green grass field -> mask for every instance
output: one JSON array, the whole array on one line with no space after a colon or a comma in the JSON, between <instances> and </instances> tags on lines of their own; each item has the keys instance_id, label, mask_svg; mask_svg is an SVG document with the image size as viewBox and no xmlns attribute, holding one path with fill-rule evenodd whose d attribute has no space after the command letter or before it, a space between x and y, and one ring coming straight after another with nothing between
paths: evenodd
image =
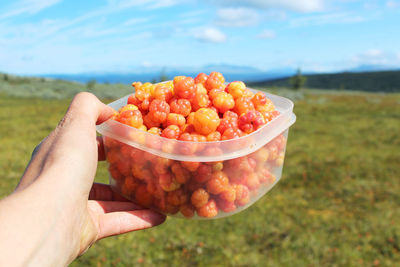
<instances>
[{"instance_id":1,"label":"green grass field","mask_svg":"<svg viewBox=\"0 0 400 267\"><path fill-rule=\"evenodd\" d=\"M156 228L106 239L97 243L84 255L75 261L72 266L272 266L397 266L400 262L400 94L332 93L303 90L295 103L296 122L289 132L288 146L282 178L276 187L250 208L229 218L207 221L192 221L170 218L162 225ZM69 100L48 100L33 98L22 98L0 95L0 197L4 197L14 189L34 148L57 124L68 106ZM107 182L107 173L104 163L99 163L96 181Z\"/></svg>"}]
</instances>

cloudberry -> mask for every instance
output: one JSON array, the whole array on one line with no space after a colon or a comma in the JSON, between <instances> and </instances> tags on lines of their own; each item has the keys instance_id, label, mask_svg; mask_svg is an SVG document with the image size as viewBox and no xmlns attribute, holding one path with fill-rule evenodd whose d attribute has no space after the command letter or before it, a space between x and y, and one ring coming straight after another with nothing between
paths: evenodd
<instances>
[{"instance_id":1,"label":"cloudberry","mask_svg":"<svg viewBox=\"0 0 400 267\"><path fill-rule=\"evenodd\" d=\"M185 117L183 115L175 113L169 113L167 118L166 125L167 126L171 125L175 125L181 127L185 125L186 121Z\"/></svg>"},{"instance_id":2,"label":"cloudberry","mask_svg":"<svg viewBox=\"0 0 400 267\"><path fill-rule=\"evenodd\" d=\"M128 104L124 106L119 109L118 111L120 114L126 111L131 111L138 110L138 107L136 105L132 104Z\"/></svg>"},{"instance_id":3,"label":"cloudberry","mask_svg":"<svg viewBox=\"0 0 400 267\"><path fill-rule=\"evenodd\" d=\"M117 180L121 180L124 177L119 171L115 164L110 164L108 169L113 179Z\"/></svg>"},{"instance_id":4,"label":"cloudberry","mask_svg":"<svg viewBox=\"0 0 400 267\"><path fill-rule=\"evenodd\" d=\"M248 134L258 129L263 125L265 124L265 121L261 113L257 111L251 110L241 115L238 120L238 127L244 132Z\"/></svg>"},{"instance_id":5,"label":"cloudberry","mask_svg":"<svg viewBox=\"0 0 400 267\"><path fill-rule=\"evenodd\" d=\"M219 196L222 200L223 199L228 202L234 202L236 198L236 191L232 185L228 185L225 190L219 194Z\"/></svg>"},{"instance_id":6,"label":"cloudberry","mask_svg":"<svg viewBox=\"0 0 400 267\"><path fill-rule=\"evenodd\" d=\"M222 210L222 211L227 213L235 211L237 207L236 206L234 202L230 202L220 198L216 201L218 209Z\"/></svg>"},{"instance_id":7,"label":"cloudberry","mask_svg":"<svg viewBox=\"0 0 400 267\"><path fill-rule=\"evenodd\" d=\"M197 143L193 143L196 141L195 136L189 133L184 133L180 135L179 140L182 141L187 141L192 143L182 143L179 148L181 153L187 155L191 155L195 153L197 149Z\"/></svg>"},{"instance_id":8,"label":"cloudberry","mask_svg":"<svg viewBox=\"0 0 400 267\"><path fill-rule=\"evenodd\" d=\"M248 111L255 110L254 105L250 98L241 97L241 98L236 99L234 110L239 116Z\"/></svg>"},{"instance_id":9,"label":"cloudberry","mask_svg":"<svg viewBox=\"0 0 400 267\"><path fill-rule=\"evenodd\" d=\"M225 86L224 85L225 80L222 74L218 72L211 72L204 84L207 90L209 91L215 88L224 89Z\"/></svg>"},{"instance_id":10,"label":"cloudberry","mask_svg":"<svg viewBox=\"0 0 400 267\"><path fill-rule=\"evenodd\" d=\"M207 141L211 142L216 141L220 141L221 139L221 133L217 131L213 132L207 135Z\"/></svg>"},{"instance_id":11,"label":"cloudberry","mask_svg":"<svg viewBox=\"0 0 400 267\"><path fill-rule=\"evenodd\" d=\"M123 176L127 176L131 174L131 165L129 160L120 160L117 164L116 166L118 170Z\"/></svg>"},{"instance_id":12,"label":"cloudberry","mask_svg":"<svg viewBox=\"0 0 400 267\"><path fill-rule=\"evenodd\" d=\"M124 124L137 128L139 127L143 124L143 120L141 112L138 110L127 110L120 114L119 121Z\"/></svg>"},{"instance_id":13,"label":"cloudberry","mask_svg":"<svg viewBox=\"0 0 400 267\"><path fill-rule=\"evenodd\" d=\"M152 100L152 99L149 98L144 100L140 103L139 108L141 112L147 112L149 110L150 104Z\"/></svg>"},{"instance_id":14,"label":"cloudberry","mask_svg":"<svg viewBox=\"0 0 400 267\"><path fill-rule=\"evenodd\" d=\"M180 211L183 216L187 218L189 218L193 217L195 212L195 208L191 205L189 204L184 204L180 206Z\"/></svg>"},{"instance_id":15,"label":"cloudberry","mask_svg":"<svg viewBox=\"0 0 400 267\"><path fill-rule=\"evenodd\" d=\"M252 97L253 99L254 94L251 90L247 89L245 89L243 93L243 97L251 99Z\"/></svg>"},{"instance_id":16,"label":"cloudberry","mask_svg":"<svg viewBox=\"0 0 400 267\"><path fill-rule=\"evenodd\" d=\"M208 93L207 89L205 88L203 84L199 83L195 85L197 86L197 90L196 88L196 94L202 94L204 95Z\"/></svg>"},{"instance_id":17,"label":"cloudberry","mask_svg":"<svg viewBox=\"0 0 400 267\"><path fill-rule=\"evenodd\" d=\"M187 198L187 194L180 189L177 189L177 190L170 192L167 193L167 202L172 205L177 206L179 206L186 203L188 199Z\"/></svg>"},{"instance_id":18,"label":"cloudberry","mask_svg":"<svg viewBox=\"0 0 400 267\"><path fill-rule=\"evenodd\" d=\"M199 83L204 84L208 77L207 74L203 73L199 73L194 80L195 80L195 83Z\"/></svg>"},{"instance_id":19,"label":"cloudberry","mask_svg":"<svg viewBox=\"0 0 400 267\"><path fill-rule=\"evenodd\" d=\"M262 92L257 92L251 99L251 100L256 108L258 106L266 105L268 101L268 99L264 93Z\"/></svg>"},{"instance_id":20,"label":"cloudberry","mask_svg":"<svg viewBox=\"0 0 400 267\"><path fill-rule=\"evenodd\" d=\"M227 140L239 138L243 136L243 132L239 129L235 128L230 128L226 130L225 130L223 134L222 135L221 140Z\"/></svg>"},{"instance_id":21,"label":"cloudberry","mask_svg":"<svg viewBox=\"0 0 400 267\"><path fill-rule=\"evenodd\" d=\"M231 111L228 111L224 113L223 117L220 122L220 124L217 129L222 135L227 129L237 129L238 127L238 117L236 113Z\"/></svg>"},{"instance_id":22,"label":"cloudberry","mask_svg":"<svg viewBox=\"0 0 400 267\"><path fill-rule=\"evenodd\" d=\"M173 86L175 87L177 84L178 83L187 77L185 76L175 76L173 80Z\"/></svg>"},{"instance_id":23,"label":"cloudberry","mask_svg":"<svg viewBox=\"0 0 400 267\"><path fill-rule=\"evenodd\" d=\"M209 99L209 96L206 94L196 94L192 100L192 110L195 111L196 111L201 108L205 108L210 106L211 102Z\"/></svg>"},{"instance_id":24,"label":"cloudberry","mask_svg":"<svg viewBox=\"0 0 400 267\"><path fill-rule=\"evenodd\" d=\"M191 175L189 171L181 166L182 165L177 162L176 162L171 166L171 170L174 175L175 175L175 179L178 183L183 184L184 184L190 180Z\"/></svg>"},{"instance_id":25,"label":"cloudberry","mask_svg":"<svg viewBox=\"0 0 400 267\"><path fill-rule=\"evenodd\" d=\"M277 117L280 113L279 111L275 110L271 112L263 112L262 114L266 122L268 122L272 120L273 118Z\"/></svg>"},{"instance_id":26,"label":"cloudberry","mask_svg":"<svg viewBox=\"0 0 400 267\"><path fill-rule=\"evenodd\" d=\"M233 186L235 190L236 194L236 196L235 203L240 206L244 206L246 204L250 201L250 196L248 187L242 184L234 184Z\"/></svg>"},{"instance_id":27,"label":"cloudberry","mask_svg":"<svg viewBox=\"0 0 400 267\"><path fill-rule=\"evenodd\" d=\"M156 86L152 95L154 99L165 100L163 101L169 102L173 95L172 94L171 89L166 86L162 84L160 84Z\"/></svg>"},{"instance_id":28,"label":"cloudberry","mask_svg":"<svg viewBox=\"0 0 400 267\"><path fill-rule=\"evenodd\" d=\"M144 101L146 99L150 98L151 95L150 92L147 92L143 90L136 90L135 95L136 98L140 101Z\"/></svg>"},{"instance_id":29,"label":"cloudberry","mask_svg":"<svg viewBox=\"0 0 400 267\"><path fill-rule=\"evenodd\" d=\"M185 117L186 117L190 114L191 110L191 104L189 100L185 99L173 99L170 103L170 111L173 113L175 113L183 115Z\"/></svg>"},{"instance_id":30,"label":"cloudberry","mask_svg":"<svg viewBox=\"0 0 400 267\"><path fill-rule=\"evenodd\" d=\"M149 128L159 128L159 127L161 123L154 121L152 114L153 113L149 113L143 117L143 123Z\"/></svg>"},{"instance_id":31,"label":"cloudberry","mask_svg":"<svg viewBox=\"0 0 400 267\"><path fill-rule=\"evenodd\" d=\"M218 209L215 201L213 200L209 200L208 203L203 206L199 208L198 208L197 212L199 216L203 217L210 218L217 216L218 212Z\"/></svg>"},{"instance_id":32,"label":"cloudberry","mask_svg":"<svg viewBox=\"0 0 400 267\"><path fill-rule=\"evenodd\" d=\"M170 173L166 173L158 176L159 180L159 184L164 191L169 192L173 191L177 189L181 186Z\"/></svg>"},{"instance_id":33,"label":"cloudberry","mask_svg":"<svg viewBox=\"0 0 400 267\"><path fill-rule=\"evenodd\" d=\"M175 84L174 89L175 95L180 98L189 99L193 98L193 97L195 94L197 88L195 85L193 78L189 77L187 77Z\"/></svg>"},{"instance_id":34,"label":"cloudberry","mask_svg":"<svg viewBox=\"0 0 400 267\"><path fill-rule=\"evenodd\" d=\"M223 89L220 88L216 88L211 90L208 92L209 99L213 100L216 96L222 92L224 92Z\"/></svg>"},{"instance_id":35,"label":"cloudberry","mask_svg":"<svg viewBox=\"0 0 400 267\"><path fill-rule=\"evenodd\" d=\"M200 164L195 174L194 178L196 182L202 183L206 182L211 179L212 175L212 170L213 172L212 166L205 164Z\"/></svg>"},{"instance_id":36,"label":"cloudberry","mask_svg":"<svg viewBox=\"0 0 400 267\"><path fill-rule=\"evenodd\" d=\"M195 172L199 167L200 166L200 162L192 162L182 161L180 162L183 167L191 172Z\"/></svg>"},{"instance_id":37,"label":"cloudberry","mask_svg":"<svg viewBox=\"0 0 400 267\"><path fill-rule=\"evenodd\" d=\"M207 189L209 193L214 194L218 194L226 190L229 184L229 180L227 175L222 171L218 171L213 173L210 180L207 183Z\"/></svg>"},{"instance_id":38,"label":"cloudberry","mask_svg":"<svg viewBox=\"0 0 400 267\"><path fill-rule=\"evenodd\" d=\"M175 125L171 125L169 126L163 130L161 136L166 138L173 139L178 139L180 135L180 130L179 126Z\"/></svg>"},{"instance_id":39,"label":"cloudberry","mask_svg":"<svg viewBox=\"0 0 400 267\"><path fill-rule=\"evenodd\" d=\"M205 189L201 188L199 188L192 193L191 198L191 203L192 203L194 207L199 208L207 204L209 199L209 195L207 191Z\"/></svg>"},{"instance_id":40,"label":"cloudberry","mask_svg":"<svg viewBox=\"0 0 400 267\"><path fill-rule=\"evenodd\" d=\"M122 195L127 196L125 197L131 198L132 193L134 192L139 185L137 181L131 176L127 176L129 177L126 177L123 184L122 183L121 191Z\"/></svg>"},{"instance_id":41,"label":"cloudberry","mask_svg":"<svg viewBox=\"0 0 400 267\"><path fill-rule=\"evenodd\" d=\"M225 92L220 92L220 93L216 95L213 99L213 103L214 107L216 107L220 113L224 113L229 110L235 107L235 102L232 96L232 95L229 94Z\"/></svg>"},{"instance_id":42,"label":"cloudberry","mask_svg":"<svg viewBox=\"0 0 400 267\"><path fill-rule=\"evenodd\" d=\"M194 119L193 124L195 128L197 133L207 135L215 131L218 126L220 122L220 119L217 112L213 111L212 109L206 108L202 108L198 110L197 110L194 116Z\"/></svg>"},{"instance_id":43,"label":"cloudberry","mask_svg":"<svg viewBox=\"0 0 400 267\"><path fill-rule=\"evenodd\" d=\"M252 173L248 174L246 179L245 182L246 186L251 190L255 190L259 188L260 186L260 182L257 174L255 173Z\"/></svg>"},{"instance_id":44,"label":"cloudberry","mask_svg":"<svg viewBox=\"0 0 400 267\"><path fill-rule=\"evenodd\" d=\"M149 108L149 112L151 115L154 122L157 122L162 123L167 120L167 117L170 112L170 108L169 104L166 101L162 100L156 99L152 101Z\"/></svg>"},{"instance_id":45,"label":"cloudberry","mask_svg":"<svg viewBox=\"0 0 400 267\"><path fill-rule=\"evenodd\" d=\"M136 98L135 95L136 94L133 94L129 96L128 99L127 104L132 104L137 106L142 102Z\"/></svg>"},{"instance_id":46,"label":"cloudberry","mask_svg":"<svg viewBox=\"0 0 400 267\"><path fill-rule=\"evenodd\" d=\"M244 92L246 88L246 86L243 82L239 81L235 81L228 84L225 90L230 94L231 94L234 99L237 99L242 97Z\"/></svg>"},{"instance_id":47,"label":"cloudberry","mask_svg":"<svg viewBox=\"0 0 400 267\"><path fill-rule=\"evenodd\" d=\"M153 196L147 191L146 186L145 184L138 186L138 187L135 192L135 199L137 202L139 204L143 206L148 207L152 204L153 200Z\"/></svg>"},{"instance_id":48,"label":"cloudberry","mask_svg":"<svg viewBox=\"0 0 400 267\"><path fill-rule=\"evenodd\" d=\"M162 132L161 128L157 127L152 127L146 132L152 133L152 134L160 136Z\"/></svg>"}]
</instances>

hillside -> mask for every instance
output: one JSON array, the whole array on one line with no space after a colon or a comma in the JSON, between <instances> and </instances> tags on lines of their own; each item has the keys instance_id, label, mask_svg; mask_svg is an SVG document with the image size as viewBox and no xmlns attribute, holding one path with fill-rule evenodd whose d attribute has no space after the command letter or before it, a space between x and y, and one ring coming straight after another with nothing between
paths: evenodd
<instances>
[{"instance_id":1,"label":"hillside","mask_svg":"<svg viewBox=\"0 0 400 267\"><path fill-rule=\"evenodd\" d=\"M353 72L349 72L330 74L321 74L303 75L307 77L307 81L305 87L309 88L330 89L356 90L372 92L400 92L400 71L380 71L378 72L363 72L357 73ZM250 83L252 86L273 87L271 86L284 87L289 87L291 86L289 81L290 77L283 78Z\"/></svg>"}]
</instances>

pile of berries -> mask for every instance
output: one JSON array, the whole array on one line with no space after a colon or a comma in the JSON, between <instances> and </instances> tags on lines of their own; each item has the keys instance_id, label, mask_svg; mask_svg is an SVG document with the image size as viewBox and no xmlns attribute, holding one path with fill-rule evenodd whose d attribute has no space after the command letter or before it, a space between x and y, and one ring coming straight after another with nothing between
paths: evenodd
<instances>
[{"instance_id":1,"label":"pile of berries","mask_svg":"<svg viewBox=\"0 0 400 267\"><path fill-rule=\"evenodd\" d=\"M271 100L267 98L265 94L261 92L255 94L247 88L243 82L237 81L225 85L225 80L221 73L213 72L208 76L202 72L194 79L190 77L180 76L175 77L173 81L157 84L134 82L135 93L128 98L127 105L120 109L114 119L125 124L163 137L185 141L194 140L217 141L238 138L255 131L270 121L280 113L276 110Z\"/></svg>"},{"instance_id":2,"label":"pile of berries","mask_svg":"<svg viewBox=\"0 0 400 267\"><path fill-rule=\"evenodd\" d=\"M109 170L114 187L125 197L146 207L152 208L166 214L175 214L180 213L188 219L196 214L201 217L212 218L221 213L232 213L241 207L245 207L264 190L271 186L276 181L275 174L282 167L286 140L283 133L257 151L243 157L217 162L189 162L167 159L133 147L108 137L104 139ZM213 72L208 76L202 72L195 78L181 76L175 77L173 81L157 84L134 82L135 93L128 98L128 103L117 112L114 120L157 136L200 144L204 142L234 139L252 133L280 114L262 91L255 94L246 88L244 82L232 82L225 86L224 76L217 72ZM193 154L200 146L180 145L180 152L186 155ZM154 149L153 144L146 144Z\"/></svg>"}]
</instances>

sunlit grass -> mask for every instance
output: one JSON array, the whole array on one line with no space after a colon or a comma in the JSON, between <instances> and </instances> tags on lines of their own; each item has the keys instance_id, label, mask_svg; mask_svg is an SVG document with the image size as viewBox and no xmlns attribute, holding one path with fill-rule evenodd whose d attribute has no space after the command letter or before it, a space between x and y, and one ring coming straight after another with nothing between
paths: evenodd
<instances>
[{"instance_id":1,"label":"sunlit grass","mask_svg":"<svg viewBox=\"0 0 400 267\"><path fill-rule=\"evenodd\" d=\"M355 94L327 93L304 90L295 104L296 122L289 132L287 152L282 179L274 189L249 209L229 218L209 221L191 221L169 218L164 225L148 230L105 239L97 243L83 256L74 262L72 266L111 266L115 265L182 266L198 265L203 266L229 265L244 266L396 266L400 260L400 96L393 94ZM11 193L17 183L34 148L57 124L68 106L69 100L49 100L8 97L3 94L0 98L0 198ZM105 166L102 162L99 167L96 180L106 182L108 177Z\"/></svg>"}]
</instances>

